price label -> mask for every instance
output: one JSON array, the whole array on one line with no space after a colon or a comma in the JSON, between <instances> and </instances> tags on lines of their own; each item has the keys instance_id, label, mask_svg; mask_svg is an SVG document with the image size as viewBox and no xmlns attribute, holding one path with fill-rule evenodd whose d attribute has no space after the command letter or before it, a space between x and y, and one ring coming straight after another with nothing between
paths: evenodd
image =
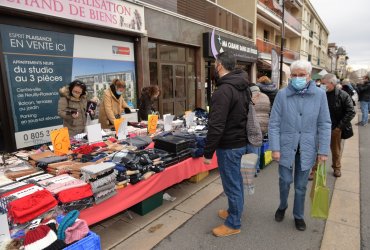
<instances>
[{"instance_id":1,"label":"price label","mask_svg":"<svg viewBox=\"0 0 370 250\"><path fill-rule=\"evenodd\" d=\"M69 137L68 128L65 127L57 130L53 130L51 133L51 139L53 146L55 155L66 155L70 148L70 141Z\"/></svg>"},{"instance_id":2,"label":"price label","mask_svg":"<svg viewBox=\"0 0 370 250\"><path fill-rule=\"evenodd\" d=\"M115 119L114 121L114 125L116 133L117 137L118 136L118 132L121 125L124 120L124 118L122 117L118 119Z\"/></svg>"},{"instance_id":3,"label":"price label","mask_svg":"<svg viewBox=\"0 0 370 250\"><path fill-rule=\"evenodd\" d=\"M148 115L148 133L151 134L155 133L157 128L158 120L158 115Z\"/></svg>"}]
</instances>

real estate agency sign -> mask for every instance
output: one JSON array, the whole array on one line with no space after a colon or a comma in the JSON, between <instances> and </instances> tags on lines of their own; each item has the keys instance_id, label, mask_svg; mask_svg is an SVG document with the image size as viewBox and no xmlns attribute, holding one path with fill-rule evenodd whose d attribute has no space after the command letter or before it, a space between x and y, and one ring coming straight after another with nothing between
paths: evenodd
<instances>
[{"instance_id":1,"label":"real estate agency sign","mask_svg":"<svg viewBox=\"0 0 370 250\"><path fill-rule=\"evenodd\" d=\"M113 28L141 33L145 33L144 14L144 7L127 2L116 0L51 0L47 1L43 0L0 0L0 6L8 7L25 11L54 16L66 19Z\"/></svg>"}]
</instances>

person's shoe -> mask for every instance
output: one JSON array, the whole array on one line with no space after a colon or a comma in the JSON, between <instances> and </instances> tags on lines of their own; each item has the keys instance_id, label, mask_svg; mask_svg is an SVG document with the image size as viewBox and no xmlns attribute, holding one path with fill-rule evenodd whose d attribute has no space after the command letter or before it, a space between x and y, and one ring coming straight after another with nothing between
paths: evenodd
<instances>
[{"instance_id":1,"label":"person's shoe","mask_svg":"<svg viewBox=\"0 0 370 250\"><path fill-rule=\"evenodd\" d=\"M311 171L310 176L309 174L308 180L311 181L314 179L315 173L314 171Z\"/></svg>"},{"instance_id":2,"label":"person's shoe","mask_svg":"<svg viewBox=\"0 0 370 250\"><path fill-rule=\"evenodd\" d=\"M278 208L276 211L275 216L275 221L280 222L284 219L286 208L281 210L281 209Z\"/></svg>"},{"instance_id":3,"label":"person's shoe","mask_svg":"<svg viewBox=\"0 0 370 250\"><path fill-rule=\"evenodd\" d=\"M297 230L301 231L305 231L306 229L306 224L304 220L302 219L295 219L295 226Z\"/></svg>"},{"instance_id":4,"label":"person's shoe","mask_svg":"<svg viewBox=\"0 0 370 250\"><path fill-rule=\"evenodd\" d=\"M220 237L230 236L231 235L238 234L242 231L239 229L235 229L229 228L229 227L225 225L221 225L213 229L212 232L215 236Z\"/></svg>"},{"instance_id":5,"label":"person's shoe","mask_svg":"<svg viewBox=\"0 0 370 250\"><path fill-rule=\"evenodd\" d=\"M228 211L223 209L222 209L218 211L218 215L221 219L226 220L226 219L228 216Z\"/></svg>"},{"instance_id":6,"label":"person's shoe","mask_svg":"<svg viewBox=\"0 0 370 250\"><path fill-rule=\"evenodd\" d=\"M341 171L339 169L335 169L333 175L336 177L341 177Z\"/></svg>"}]
</instances>

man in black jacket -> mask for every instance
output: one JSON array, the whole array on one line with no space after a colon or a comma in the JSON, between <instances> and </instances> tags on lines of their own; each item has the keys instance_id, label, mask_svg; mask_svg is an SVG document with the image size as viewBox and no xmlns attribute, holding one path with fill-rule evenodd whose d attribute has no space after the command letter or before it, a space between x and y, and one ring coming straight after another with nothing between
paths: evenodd
<instances>
[{"instance_id":1,"label":"man in black jacket","mask_svg":"<svg viewBox=\"0 0 370 250\"><path fill-rule=\"evenodd\" d=\"M336 88L337 80L336 76L333 74L325 74L321 80L321 84L322 88L326 89L327 94L327 98L330 114L332 125L331 141L332 163L332 167L334 171L334 177L341 177L341 138L342 130L349 124L356 114L353 105L352 99L346 92ZM317 169L317 165L315 165L312 170L309 179L313 179L313 175Z\"/></svg>"},{"instance_id":2,"label":"man in black jacket","mask_svg":"<svg viewBox=\"0 0 370 250\"><path fill-rule=\"evenodd\" d=\"M243 181L240 169L242 155L246 153L247 137L246 129L247 115L247 104L250 99L249 92L248 83L245 76L245 72L241 70L235 70L236 61L234 55L228 52L224 52L217 55L215 64L216 80L216 89L212 96L211 109L208 123L209 127L204 152L204 163L208 165L215 151L217 156L219 170L224 190L227 197L229 206L227 210L219 210L218 216L225 220L224 224L218 227L214 228L212 232L216 236L227 236L240 233L241 219L244 203L244 198Z\"/></svg>"},{"instance_id":3,"label":"man in black jacket","mask_svg":"<svg viewBox=\"0 0 370 250\"><path fill-rule=\"evenodd\" d=\"M359 98L362 115L362 119L360 123L356 124L358 125L365 126L368 124L368 116L370 109L370 82L369 80L370 72L364 77L365 82L361 85L357 85Z\"/></svg>"}]
</instances>

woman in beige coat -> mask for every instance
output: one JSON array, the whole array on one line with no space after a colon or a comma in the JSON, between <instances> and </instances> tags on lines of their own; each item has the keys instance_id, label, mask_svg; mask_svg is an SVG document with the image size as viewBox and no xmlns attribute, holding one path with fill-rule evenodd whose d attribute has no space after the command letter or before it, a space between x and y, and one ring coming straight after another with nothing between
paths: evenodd
<instances>
[{"instance_id":1,"label":"woman in beige coat","mask_svg":"<svg viewBox=\"0 0 370 250\"><path fill-rule=\"evenodd\" d=\"M131 113L130 109L126 102L124 101L123 94L126 88L125 82L119 79L114 79L111 84L109 88L105 90L103 100L100 106L99 113L99 121L103 129L110 128L114 128L114 120L120 117L123 112L127 113Z\"/></svg>"},{"instance_id":2,"label":"woman in beige coat","mask_svg":"<svg viewBox=\"0 0 370 250\"><path fill-rule=\"evenodd\" d=\"M58 114L63 120L63 126L68 128L69 134L71 137L84 132L85 127L86 123L87 102L86 93L86 86L82 81L76 80L71 82L68 87L63 87L59 90L60 98L58 104Z\"/></svg>"}]
</instances>

